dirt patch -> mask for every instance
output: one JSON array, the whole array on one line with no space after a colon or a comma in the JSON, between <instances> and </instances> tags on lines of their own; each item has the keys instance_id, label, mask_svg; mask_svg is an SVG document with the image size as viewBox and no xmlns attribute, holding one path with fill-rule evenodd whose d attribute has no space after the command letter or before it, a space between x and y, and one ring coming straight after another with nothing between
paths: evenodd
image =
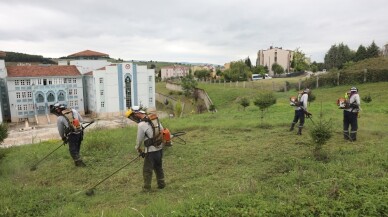
<instances>
[{"instance_id":1,"label":"dirt patch","mask_svg":"<svg viewBox=\"0 0 388 217\"><path fill-rule=\"evenodd\" d=\"M60 139L56 123L44 125L27 125L24 123L10 123L8 131L8 137L0 144L0 148L5 148L13 146L17 146L29 144L34 144L49 140L56 139L56 140ZM108 119L98 119L92 124L84 130L87 131L96 128L102 127L107 128L114 128L132 125L136 124L128 119L118 118L110 118ZM91 121L86 119L85 119L85 121Z\"/></svg>"},{"instance_id":2,"label":"dirt patch","mask_svg":"<svg viewBox=\"0 0 388 217\"><path fill-rule=\"evenodd\" d=\"M57 127L56 122L55 123L44 125L37 125L22 123L9 123L8 136L1 145L0 143L0 148L5 148L13 146L17 146L29 144L35 144L40 142L54 139L59 140L60 138ZM110 118L98 119L94 119L95 122L85 129L85 132L94 128L113 128L124 127L130 125L137 125L132 121L123 117L108 117ZM167 117L166 113L157 111L159 118ZM89 122L93 119L87 117L83 117L85 122Z\"/></svg>"}]
</instances>

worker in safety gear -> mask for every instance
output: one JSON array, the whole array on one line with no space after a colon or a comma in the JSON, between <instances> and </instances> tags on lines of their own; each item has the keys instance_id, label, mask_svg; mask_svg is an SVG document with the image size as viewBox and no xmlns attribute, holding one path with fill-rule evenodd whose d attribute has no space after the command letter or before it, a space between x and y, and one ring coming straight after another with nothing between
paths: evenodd
<instances>
[{"instance_id":1,"label":"worker in safety gear","mask_svg":"<svg viewBox=\"0 0 388 217\"><path fill-rule=\"evenodd\" d=\"M358 89L356 87L352 87L351 89L350 87L350 93L349 97L346 102L348 106L346 107L348 108L344 109L343 116L343 129L344 139L347 140L356 141L357 137L358 123L358 113L360 110L360 97L358 93ZM350 126L350 133L349 130L349 124Z\"/></svg>"},{"instance_id":2,"label":"worker in safety gear","mask_svg":"<svg viewBox=\"0 0 388 217\"><path fill-rule=\"evenodd\" d=\"M300 93L299 93L297 101L295 104L295 111L294 118L291 124L290 131L293 131L296 124L299 120L299 123L297 135L302 135L302 131L305 121L305 112L307 112L308 96L310 90L307 88Z\"/></svg>"},{"instance_id":3,"label":"worker in safety gear","mask_svg":"<svg viewBox=\"0 0 388 217\"><path fill-rule=\"evenodd\" d=\"M59 134L63 140L64 144L69 143L69 152L73 160L74 160L75 166L80 167L86 167L85 163L81 160L80 153L81 143L83 139L83 130L80 124L83 120L79 112L74 109L70 108L66 108L66 106L58 103L50 106L50 111L57 116L57 126Z\"/></svg>"},{"instance_id":4,"label":"worker in safety gear","mask_svg":"<svg viewBox=\"0 0 388 217\"><path fill-rule=\"evenodd\" d=\"M159 189L163 189L166 186L164 178L164 173L162 160L163 156L163 144L156 144L153 139L156 138L156 133L155 127L160 127L161 131L163 129L162 125L158 122L159 126L153 126L152 125L151 121L144 111L138 106L133 106L126 112L125 116L138 124L137 138L135 148L142 157L144 157L143 172L144 185L142 190L146 192L151 190L151 183L152 179L153 171L155 172L157 184Z\"/></svg>"}]
</instances>

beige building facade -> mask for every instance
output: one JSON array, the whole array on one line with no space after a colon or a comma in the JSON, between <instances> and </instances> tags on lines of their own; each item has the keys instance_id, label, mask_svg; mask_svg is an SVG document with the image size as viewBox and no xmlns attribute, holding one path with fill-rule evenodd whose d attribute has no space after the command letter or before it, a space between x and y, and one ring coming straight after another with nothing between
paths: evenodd
<instances>
[{"instance_id":1,"label":"beige building facade","mask_svg":"<svg viewBox=\"0 0 388 217\"><path fill-rule=\"evenodd\" d=\"M272 66L275 62L276 63L280 65L284 68L285 72L289 72L291 67L291 63L293 56L293 51L289 50L285 50L280 47L272 47L272 45L269 49L265 50L259 50L257 54L257 56L256 65L267 66L269 71L269 76L274 76L274 72L272 70Z\"/></svg>"}]
</instances>

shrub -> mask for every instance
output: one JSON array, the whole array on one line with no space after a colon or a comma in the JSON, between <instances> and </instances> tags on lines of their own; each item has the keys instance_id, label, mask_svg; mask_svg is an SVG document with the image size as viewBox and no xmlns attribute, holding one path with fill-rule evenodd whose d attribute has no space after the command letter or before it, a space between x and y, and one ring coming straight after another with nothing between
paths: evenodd
<instances>
[{"instance_id":1,"label":"shrub","mask_svg":"<svg viewBox=\"0 0 388 217\"><path fill-rule=\"evenodd\" d=\"M4 123L0 123L0 145L8 136L8 126Z\"/></svg>"},{"instance_id":2,"label":"shrub","mask_svg":"<svg viewBox=\"0 0 388 217\"><path fill-rule=\"evenodd\" d=\"M372 100L371 96L370 95L369 93L368 95L367 95L363 97L362 96L362 101L366 103L370 103Z\"/></svg>"},{"instance_id":3,"label":"shrub","mask_svg":"<svg viewBox=\"0 0 388 217\"><path fill-rule=\"evenodd\" d=\"M255 98L254 104L259 107L262 113L261 114L261 119L265 118L264 117L264 111L270 107L271 106L275 104L276 104L276 98L272 92L262 92L264 93L260 93L256 99Z\"/></svg>"},{"instance_id":4,"label":"shrub","mask_svg":"<svg viewBox=\"0 0 388 217\"><path fill-rule=\"evenodd\" d=\"M242 98L241 99L239 103L242 107L243 105L243 109L246 110L244 109L250 105L250 103L249 99L245 98L247 97L244 97Z\"/></svg>"}]
</instances>

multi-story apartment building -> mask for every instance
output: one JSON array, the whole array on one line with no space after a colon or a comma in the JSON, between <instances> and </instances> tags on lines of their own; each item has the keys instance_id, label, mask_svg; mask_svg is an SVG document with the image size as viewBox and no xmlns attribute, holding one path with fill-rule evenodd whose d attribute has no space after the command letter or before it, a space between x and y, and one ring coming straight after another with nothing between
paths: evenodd
<instances>
[{"instance_id":1,"label":"multi-story apartment building","mask_svg":"<svg viewBox=\"0 0 388 217\"><path fill-rule=\"evenodd\" d=\"M111 64L102 68L89 72L85 74L85 87L87 94L87 100L85 104L88 112L102 116L117 115L125 111L130 107L136 105L154 109L155 107L155 73L154 69L147 69L147 66L141 66L128 62L122 62L124 63Z\"/></svg>"},{"instance_id":2,"label":"multi-story apartment building","mask_svg":"<svg viewBox=\"0 0 388 217\"><path fill-rule=\"evenodd\" d=\"M282 66L286 72L290 72L291 63L293 56L293 51L289 50L284 50L280 47L281 48L275 47L275 48L271 46L268 50L259 50L257 54L257 55L256 65L268 66L269 74L270 76L274 76L274 72L272 70L272 66L275 62L276 63Z\"/></svg>"},{"instance_id":3,"label":"multi-story apartment building","mask_svg":"<svg viewBox=\"0 0 388 217\"><path fill-rule=\"evenodd\" d=\"M177 65L173 65L175 66L170 66L162 67L161 70L161 79L164 80L168 78L177 77L183 77L189 75L189 67Z\"/></svg>"},{"instance_id":4,"label":"multi-story apartment building","mask_svg":"<svg viewBox=\"0 0 388 217\"><path fill-rule=\"evenodd\" d=\"M17 122L27 120L31 122L42 123L49 123L53 122L49 107L57 102L65 104L80 111L81 114L84 113L84 104L82 75L75 66L6 66L6 84L8 92L11 122Z\"/></svg>"}]
</instances>

